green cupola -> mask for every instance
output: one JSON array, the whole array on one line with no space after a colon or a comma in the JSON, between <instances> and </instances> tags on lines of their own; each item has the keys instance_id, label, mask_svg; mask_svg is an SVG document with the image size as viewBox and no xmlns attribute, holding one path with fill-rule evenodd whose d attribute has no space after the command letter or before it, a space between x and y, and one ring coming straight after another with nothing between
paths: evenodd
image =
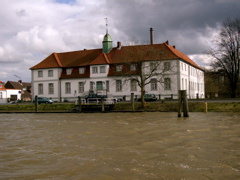
<instances>
[{"instance_id":1,"label":"green cupola","mask_svg":"<svg viewBox=\"0 0 240 180\"><path fill-rule=\"evenodd\" d=\"M109 53L111 51L112 47L112 41L111 37L107 32L106 35L104 37L102 42L103 46L102 52L105 53Z\"/></svg>"}]
</instances>

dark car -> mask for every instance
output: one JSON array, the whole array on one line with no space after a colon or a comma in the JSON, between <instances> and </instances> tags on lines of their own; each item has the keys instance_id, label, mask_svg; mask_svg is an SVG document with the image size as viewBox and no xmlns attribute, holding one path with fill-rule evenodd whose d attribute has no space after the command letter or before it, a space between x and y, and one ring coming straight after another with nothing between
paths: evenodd
<instances>
[{"instance_id":1,"label":"dark car","mask_svg":"<svg viewBox=\"0 0 240 180\"><path fill-rule=\"evenodd\" d=\"M43 104L41 103L47 104L51 104L54 102L52 100L45 97L38 97L38 104ZM33 103L35 103L35 99L34 98Z\"/></svg>"},{"instance_id":2,"label":"dark car","mask_svg":"<svg viewBox=\"0 0 240 180\"><path fill-rule=\"evenodd\" d=\"M144 100L147 101L156 101L157 99L156 95L154 94L145 94L144 96ZM139 98L138 101L141 101L141 98Z\"/></svg>"}]
</instances>

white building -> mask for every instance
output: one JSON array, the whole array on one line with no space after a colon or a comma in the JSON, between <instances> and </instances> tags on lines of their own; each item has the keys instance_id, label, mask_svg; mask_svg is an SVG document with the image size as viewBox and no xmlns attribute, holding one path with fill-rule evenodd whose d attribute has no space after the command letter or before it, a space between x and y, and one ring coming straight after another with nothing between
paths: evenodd
<instances>
[{"instance_id":1,"label":"white building","mask_svg":"<svg viewBox=\"0 0 240 180\"><path fill-rule=\"evenodd\" d=\"M167 41L161 44L156 44L129 46L121 46L120 42L117 43L117 47L112 47L112 41L110 36L107 32L103 40L103 47L99 49L84 50L69 52L57 53L53 53L45 59L36 65L30 68L32 75L32 94L34 98L35 95L51 98L56 101L72 100L76 100L77 96L85 97L91 90L98 94L108 95L109 97L120 98L126 97L128 101L132 92L139 97L140 95L140 89L135 82L129 79L130 76L137 76L137 71L136 66L139 62L143 62L144 67L143 72L146 76L153 65L160 62L156 75L149 77L149 83L145 87L145 92L149 94L153 94L162 99L169 98L178 99L178 90L187 90L188 98L204 98L204 71L194 62L190 58L179 51L174 46L170 46Z\"/></svg>"},{"instance_id":2,"label":"white building","mask_svg":"<svg viewBox=\"0 0 240 180\"><path fill-rule=\"evenodd\" d=\"M0 104L5 104L11 101L21 100L21 89L6 89L3 82L1 80L0 83Z\"/></svg>"}]
</instances>

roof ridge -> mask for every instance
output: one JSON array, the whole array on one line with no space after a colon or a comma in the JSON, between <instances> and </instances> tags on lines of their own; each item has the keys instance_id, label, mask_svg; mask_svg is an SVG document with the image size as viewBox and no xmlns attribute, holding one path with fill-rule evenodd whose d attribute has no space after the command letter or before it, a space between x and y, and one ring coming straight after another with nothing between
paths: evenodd
<instances>
[{"instance_id":1,"label":"roof ridge","mask_svg":"<svg viewBox=\"0 0 240 180\"><path fill-rule=\"evenodd\" d=\"M53 53L55 58L57 62L60 67L64 67L63 66L59 58L57 53L53 52L55 53Z\"/></svg>"},{"instance_id":2,"label":"roof ridge","mask_svg":"<svg viewBox=\"0 0 240 180\"><path fill-rule=\"evenodd\" d=\"M103 53L104 56L107 63L110 64L110 62L106 54L107 53Z\"/></svg>"}]
</instances>

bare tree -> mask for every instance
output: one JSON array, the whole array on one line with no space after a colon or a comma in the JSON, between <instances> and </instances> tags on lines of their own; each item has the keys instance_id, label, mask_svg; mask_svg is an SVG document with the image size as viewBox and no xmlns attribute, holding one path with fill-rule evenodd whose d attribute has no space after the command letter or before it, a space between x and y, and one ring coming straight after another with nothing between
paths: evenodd
<instances>
[{"instance_id":1,"label":"bare tree","mask_svg":"<svg viewBox=\"0 0 240 180\"><path fill-rule=\"evenodd\" d=\"M140 88L141 94L141 105L143 109L146 107L146 103L144 99L144 98L145 92L146 94L145 88L148 84L153 83L153 78L154 80L156 85L159 84L163 84L162 75L167 72L172 70L172 66L171 62L165 61L166 65L162 60L162 54L163 52L161 48L161 45L157 44L153 45L144 45L128 46L127 51L123 55L122 59L123 57L125 59L125 63L122 65L126 68L124 68L124 74L126 78L126 81L135 81Z\"/></svg>"},{"instance_id":2,"label":"bare tree","mask_svg":"<svg viewBox=\"0 0 240 180\"><path fill-rule=\"evenodd\" d=\"M219 34L214 42L215 48L210 50L209 53L214 59L212 66L214 69L220 73L219 75L226 77L229 81L229 87L231 90L231 97L234 98L236 97L236 93L238 85L239 78L240 72L239 74L240 62L240 19L236 19L232 20L228 19L223 22L222 27Z\"/></svg>"}]
</instances>

